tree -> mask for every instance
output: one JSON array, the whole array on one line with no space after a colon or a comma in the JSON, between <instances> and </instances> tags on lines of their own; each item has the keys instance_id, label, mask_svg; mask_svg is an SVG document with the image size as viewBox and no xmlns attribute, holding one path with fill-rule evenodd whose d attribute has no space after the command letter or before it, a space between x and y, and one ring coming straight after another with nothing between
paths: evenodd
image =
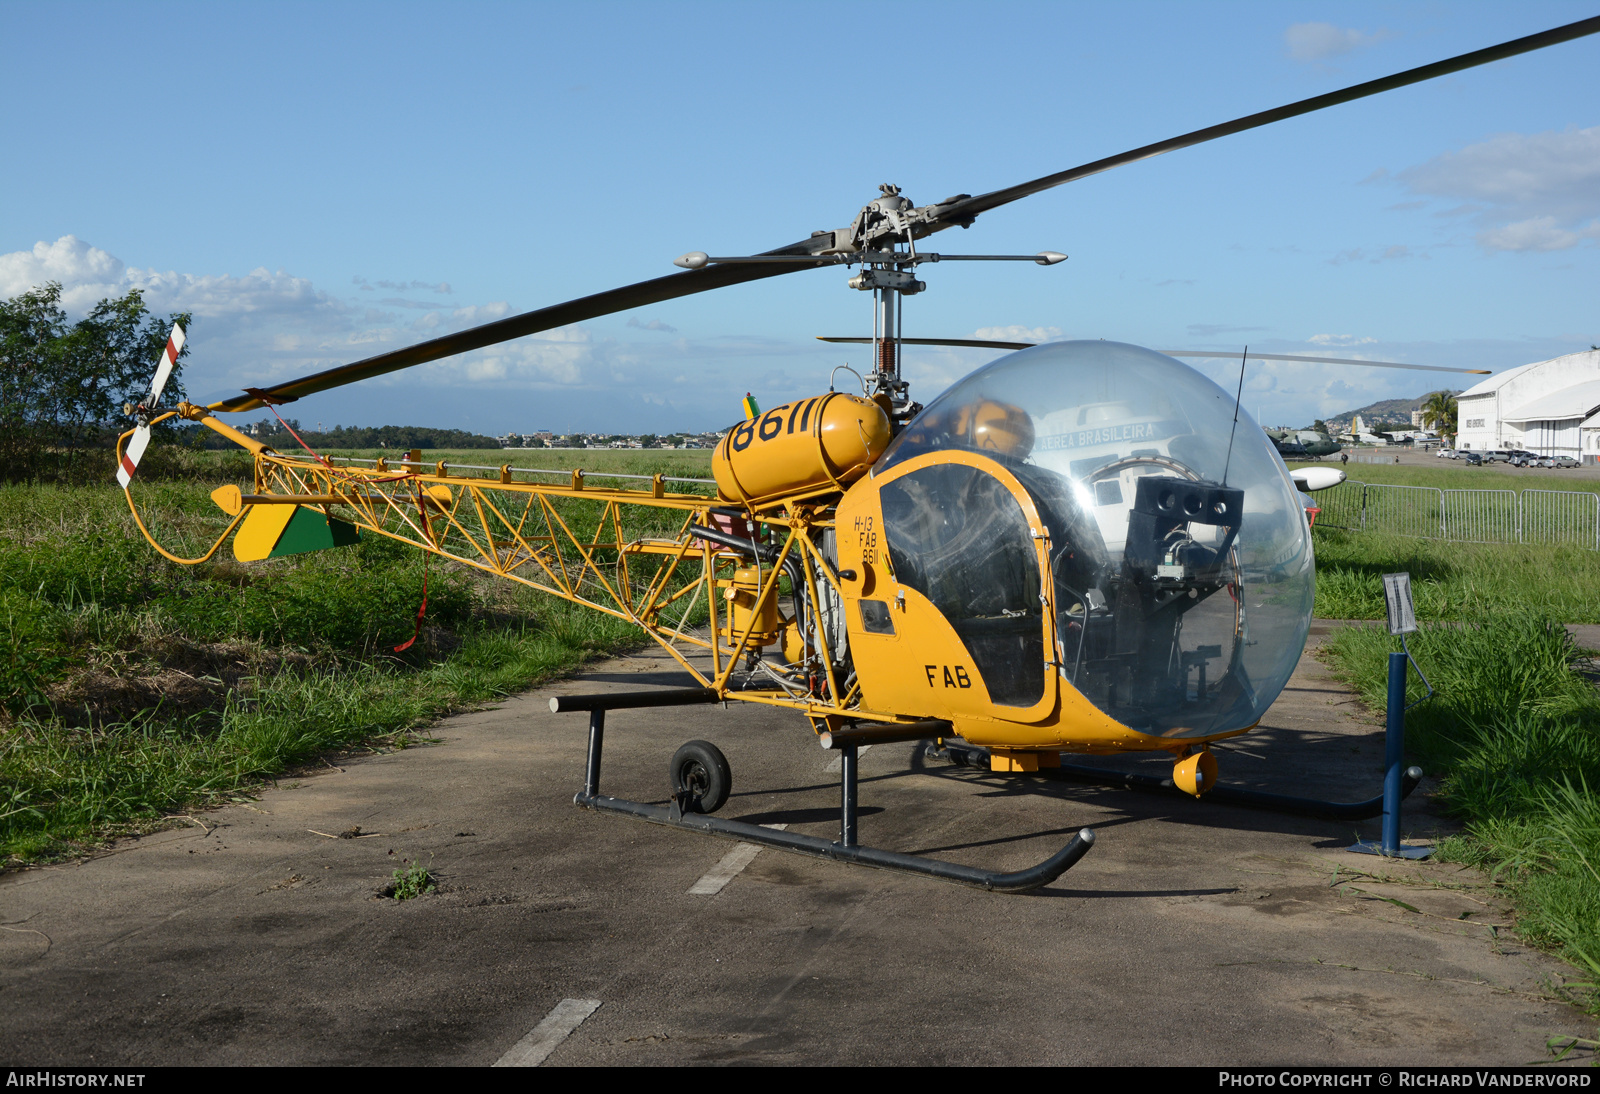
<instances>
[{"instance_id":1,"label":"tree","mask_svg":"<svg viewBox=\"0 0 1600 1094\"><path fill-rule=\"evenodd\" d=\"M1325 420L1318 419L1313 422L1312 429L1313 431L1325 434L1330 433Z\"/></svg>"},{"instance_id":2,"label":"tree","mask_svg":"<svg viewBox=\"0 0 1600 1094\"><path fill-rule=\"evenodd\" d=\"M61 284L52 282L0 303L0 461L8 478L36 472L45 453L55 449L68 457L127 428L122 406L143 401L174 322L189 325L189 314L175 314L162 319L149 314L137 288L118 299L102 299L86 317L72 324L61 306ZM171 407L184 398L180 360L164 390L161 405Z\"/></svg>"},{"instance_id":3,"label":"tree","mask_svg":"<svg viewBox=\"0 0 1600 1094\"><path fill-rule=\"evenodd\" d=\"M1439 391L1431 394L1421 409L1421 421L1423 426L1432 430L1442 436L1454 437L1457 432L1458 403L1456 399L1449 391Z\"/></svg>"}]
</instances>

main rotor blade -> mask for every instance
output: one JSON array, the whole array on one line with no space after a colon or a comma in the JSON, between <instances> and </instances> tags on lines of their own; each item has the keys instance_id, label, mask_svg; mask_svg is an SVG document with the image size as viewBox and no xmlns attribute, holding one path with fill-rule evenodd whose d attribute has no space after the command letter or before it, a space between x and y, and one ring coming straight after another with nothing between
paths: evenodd
<instances>
[{"instance_id":1,"label":"main rotor blade","mask_svg":"<svg viewBox=\"0 0 1600 1094\"><path fill-rule=\"evenodd\" d=\"M247 411L263 406L262 394L274 402L287 402L354 382L611 313L810 268L802 263L787 262L770 264L747 263L672 274L513 316L348 364L213 403L207 408L215 412ZM806 254L813 243L804 241L767 253L775 255Z\"/></svg>"},{"instance_id":2,"label":"main rotor blade","mask_svg":"<svg viewBox=\"0 0 1600 1094\"><path fill-rule=\"evenodd\" d=\"M1269 124L1600 32L1600 15L1490 47L1233 120L1145 146L1007 188L954 202L941 212L940 220L952 224L969 220L976 215L1027 196L1117 167Z\"/></svg>"},{"instance_id":3,"label":"main rotor blade","mask_svg":"<svg viewBox=\"0 0 1600 1094\"><path fill-rule=\"evenodd\" d=\"M1429 366L1414 364L1313 356L1283 355L1249 352L1170 350L1155 351L1174 357L1238 358L1246 355L1248 359L1331 364L1402 369L1409 370L1491 375L1493 370Z\"/></svg>"},{"instance_id":4,"label":"main rotor blade","mask_svg":"<svg viewBox=\"0 0 1600 1094\"><path fill-rule=\"evenodd\" d=\"M504 319L214 403L208 409L220 412L251 410L265 405L262 396L272 401L289 401L360 380L611 313L809 268L808 264L785 262L772 264L742 263L719 265L642 282ZM1600 32L1599 15L1491 47L1189 133L997 191L952 202L941 210L937 221L918 235L956 224L969 224L978 214L1035 193L1126 164L1282 120ZM808 255L833 246L833 231L764 253L776 256ZM1407 368L1448 371L1421 366L1396 365Z\"/></svg>"},{"instance_id":5,"label":"main rotor blade","mask_svg":"<svg viewBox=\"0 0 1600 1094\"><path fill-rule=\"evenodd\" d=\"M1430 371L1491 375L1491 370L1457 368L1313 356L1248 353L1248 359L1365 366ZM905 345L917 345L1020 350L1033 347L1039 343L964 339L902 338L898 341ZM1228 351L1157 350L1158 352L1175 357L1237 358L1242 354ZM817 336L819 340L832 343L869 344L875 340L867 337L837 337Z\"/></svg>"}]
</instances>

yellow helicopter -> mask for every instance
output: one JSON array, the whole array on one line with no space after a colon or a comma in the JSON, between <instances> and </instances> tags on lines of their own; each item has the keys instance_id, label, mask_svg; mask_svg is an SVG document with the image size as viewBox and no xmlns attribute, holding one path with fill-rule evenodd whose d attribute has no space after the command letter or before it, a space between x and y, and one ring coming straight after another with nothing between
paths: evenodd
<instances>
[{"instance_id":1,"label":"yellow helicopter","mask_svg":"<svg viewBox=\"0 0 1600 1094\"><path fill-rule=\"evenodd\" d=\"M375 534L632 622L678 662L695 688L552 699L552 710L590 712L590 760L579 805L841 860L1011 891L1048 883L1083 856L1095 838L1086 828L1053 857L1028 870L1000 873L860 845L856 836L855 753L863 744L934 739L936 755L1005 773L1063 772L1062 753L1169 752L1174 760L1170 786L1192 796L1313 811L1364 810L1219 788L1212 742L1248 732L1280 693L1301 654L1311 618L1315 567L1303 492L1343 478L1289 471L1269 439L1224 390L1173 357L1215 355L1088 340L1038 345L902 337L899 299L924 290L918 267L953 260L1061 262L1066 255L950 255L918 250L918 241L1011 201L1124 164L1600 31L1594 18L1153 144L1003 190L918 207L889 185L846 226L751 257L682 256L679 273L526 313L215 403L157 409L184 338L176 329L134 427L118 441L118 477L140 529L163 556L183 565L207 561L232 537L234 557L247 562L351 543ZM285 403L334 387L605 314L781 274L831 265L857 267L849 286L875 295L874 360L859 392L833 390L760 412L753 399L713 454L713 481L455 465L279 453L216 417ZM732 783L726 758L709 742L690 742L671 760L671 805L631 802L598 792L606 709L737 700L793 709L843 758L839 841L716 818ZM204 555L183 559L161 547L146 529L130 488L153 424L175 416L207 426L253 454L252 487L223 486L211 496L232 520ZM1014 349L920 406L900 374L900 347L920 342ZM674 513L675 535L641 534L640 517Z\"/></svg>"}]
</instances>

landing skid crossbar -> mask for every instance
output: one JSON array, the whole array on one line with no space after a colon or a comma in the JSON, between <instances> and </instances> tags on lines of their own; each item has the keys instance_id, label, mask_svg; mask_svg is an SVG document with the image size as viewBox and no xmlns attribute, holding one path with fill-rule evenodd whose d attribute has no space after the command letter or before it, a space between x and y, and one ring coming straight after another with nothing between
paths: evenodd
<instances>
[{"instance_id":1,"label":"landing skid crossbar","mask_svg":"<svg viewBox=\"0 0 1600 1094\"><path fill-rule=\"evenodd\" d=\"M1343 803L1283 795L1219 785L1205 792L1202 801L1336 821L1361 821L1381 816L1385 810L1383 794L1363 801ZM1103 769L1063 762L1058 768L1041 768L1029 776L1175 795L1192 800L1191 796L1176 787L1171 778ZM959 765L986 769L990 767L989 750L981 748L948 743L942 748L928 746L928 758L946 759ZM1399 796L1404 799L1417 787L1424 772L1413 765L1403 772Z\"/></svg>"},{"instance_id":2,"label":"landing skid crossbar","mask_svg":"<svg viewBox=\"0 0 1600 1094\"><path fill-rule=\"evenodd\" d=\"M657 805L600 795L599 787L606 709L713 702L713 695L696 688L675 693L657 692L595 696L564 696L550 701L553 712L585 710L591 713L584 789L574 796L574 804L584 808L838 862L921 875L991 891L1018 892L1034 889L1054 881L1078 862L1092 848L1096 835L1090 827L1080 830L1059 852L1033 867L1013 872L991 871L920 856L859 845L857 841L857 745L841 746L841 838L835 841L685 810L693 796L687 792L676 795L670 805Z\"/></svg>"}]
</instances>

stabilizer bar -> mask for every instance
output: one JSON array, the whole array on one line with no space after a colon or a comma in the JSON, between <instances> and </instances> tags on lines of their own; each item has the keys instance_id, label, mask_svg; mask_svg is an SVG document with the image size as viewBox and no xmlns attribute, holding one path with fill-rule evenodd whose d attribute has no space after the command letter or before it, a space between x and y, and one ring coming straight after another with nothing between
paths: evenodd
<instances>
[{"instance_id":1,"label":"stabilizer bar","mask_svg":"<svg viewBox=\"0 0 1600 1094\"><path fill-rule=\"evenodd\" d=\"M717 836L769 846L799 854L870 867L914 873L992 891L1015 892L1037 888L1053 881L1077 863L1092 847L1096 836L1092 829L1082 828L1060 852L1030 868L1005 874L913 855L830 840L697 813L680 813L676 807L649 804L580 792L573 800L578 806Z\"/></svg>"},{"instance_id":2,"label":"stabilizer bar","mask_svg":"<svg viewBox=\"0 0 1600 1094\"><path fill-rule=\"evenodd\" d=\"M852 747L925 740L930 737L942 737L951 733L952 724L944 720L927 720L911 723L879 723L859 724L824 732L819 735L819 742L824 750L840 750Z\"/></svg>"},{"instance_id":3,"label":"stabilizer bar","mask_svg":"<svg viewBox=\"0 0 1600 1094\"><path fill-rule=\"evenodd\" d=\"M689 688L605 694L551 696L549 706L552 713L580 712L602 712L607 709L625 709L721 702L722 696L713 688Z\"/></svg>"},{"instance_id":4,"label":"stabilizer bar","mask_svg":"<svg viewBox=\"0 0 1600 1094\"><path fill-rule=\"evenodd\" d=\"M1342 803L1282 795L1219 785L1206 792L1203 801L1337 821L1360 821L1382 816L1384 808L1383 794L1364 801ZM1189 800L1193 799L1174 785L1172 778L1102 769L1063 762L1059 768L1042 768L1035 774L1039 777L1177 795ZM930 745L926 754L931 758L944 758L963 766L989 768L989 753L987 749L948 743L942 750ZM1403 773L1400 798L1406 798L1418 785L1424 772L1413 765Z\"/></svg>"}]
</instances>

